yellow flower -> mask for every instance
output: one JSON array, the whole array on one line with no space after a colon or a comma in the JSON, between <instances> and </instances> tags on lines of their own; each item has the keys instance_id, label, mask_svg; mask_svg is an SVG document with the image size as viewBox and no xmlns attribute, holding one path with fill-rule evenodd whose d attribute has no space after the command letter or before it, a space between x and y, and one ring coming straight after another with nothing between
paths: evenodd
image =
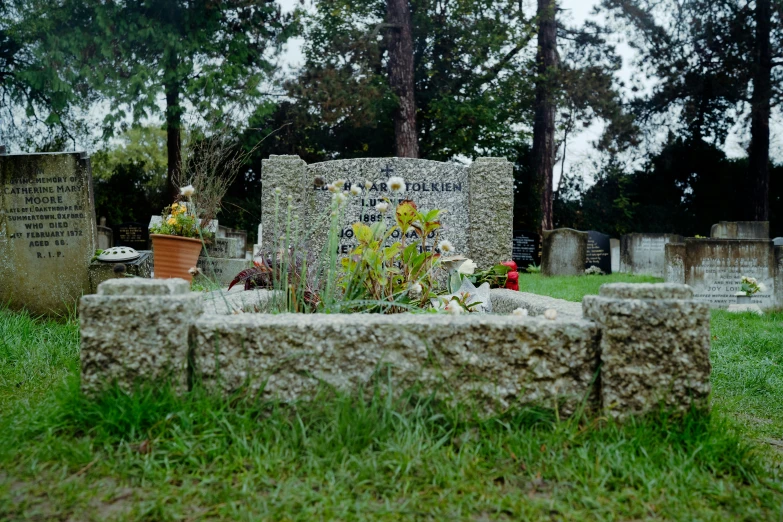
<instances>
[{"instance_id":1,"label":"yellow flower","mask_svg":"<svg viewBox=\"0 0 783 522\"><path fill-rule=\"evenodd\" d=\"M176 223L176 219L174 217L170 217L167 221L168 224L171 225L175 225Z\"/></svg>"},{"instance_id":2,"label":"yellow flower","mask_svg":"<svg viewBox=\"0 0 783 522\"><path fill-rule=\"evenodd\" d=\"M173 209L171 210L177 209L178 205L179 207L178 203L174 202L176 203L173 203L171 207Z\"/></svg>"}]
</instances>

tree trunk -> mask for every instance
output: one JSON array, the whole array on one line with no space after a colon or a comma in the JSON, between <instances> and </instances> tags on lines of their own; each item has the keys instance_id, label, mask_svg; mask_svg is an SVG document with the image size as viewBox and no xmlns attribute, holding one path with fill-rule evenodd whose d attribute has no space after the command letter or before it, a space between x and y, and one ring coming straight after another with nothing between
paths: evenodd
<instances>
[{"instance_id":1,"label":"tree trunk","mask_svg":"<svg viewBox=\"0 0 783 522\"><path fill-rule=\"evenodd\" d=\"M557 51L555 14L556 10L555 0L538 0L537 12L538 20L538 47L536 60L537 74L533 134L532 164L534 174L539 186L541 202L541 230L553 230L553 174L555 155L555 130L554 77L558 63Z\"/></svg>"},{"instance_id":2,"label":"tree trunk","mask_svg":"<svg viewBox=\"0 0 783 522\"><path fill-rule=\"evenodd\" d=\"M387 21L392 27L389 33L389 61L388 65L390 85L392 90L399 100L399 105L394 114L395 144L395 152L398 157L408 157L417 158L419 154L414 91L414 62L411 15L408 0L387 0Z\"/></svg>"},{"instance_id":3,"label":"tree trunk","mask_svg":"<svg viewBox=\"0 0 783 522\"><path fill-rule=\"evenodd\" d=\"M771 84L772 58L770 39L771 21L771 7L770 0L756 0L755 18L756 26L754 57L753 90L751 100L751 141L749 149L749 173L753 186L753 219L757 221L769 221L769 151L770 137L769 122L772 91Z\"/></svg>"},{"instance_id":4,"label":"tree trunk","mask_svg":"<svg viewBox=\"0 0 783 522\"><path fill-rule=\"evenodd\" d=\"M178 187L182 181L180 178L182 164L181 151L181 121L182 109L179 102L179 85L176 80L172 80L166 87L166 119L167 141L167 157L168 161L167 170L167 191L173 198L178 194Z\"/></svg>"}]
</instances>

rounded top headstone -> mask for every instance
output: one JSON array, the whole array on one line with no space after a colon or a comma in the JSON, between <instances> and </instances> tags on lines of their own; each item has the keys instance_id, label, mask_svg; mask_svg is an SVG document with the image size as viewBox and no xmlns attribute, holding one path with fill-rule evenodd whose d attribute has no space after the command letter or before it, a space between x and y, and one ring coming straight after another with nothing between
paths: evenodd
<instances>
[{"instance_id":1,"label":"rounded top headstone","mask_svg":"<svg viewBox=\"0 0 783 522\"><path fill-rule=\"evenodd\" d=\"M129 247L113 247L103 251L97 258L100 262L114 263L133 260L139 258L141 254L133 248Z\"/></svg>"},{"instance_id":2,"label":"rounded top headstone","mask_svg":"<svg viewBox=\"0 0 783 522\"><path fill-rule=\"evenodd\" d=\"M693 299L693 289L687 285L671 283L610 283L605 284L600 287L599 295L603 297L626 299Z\"/></svg>"}]
</instances>

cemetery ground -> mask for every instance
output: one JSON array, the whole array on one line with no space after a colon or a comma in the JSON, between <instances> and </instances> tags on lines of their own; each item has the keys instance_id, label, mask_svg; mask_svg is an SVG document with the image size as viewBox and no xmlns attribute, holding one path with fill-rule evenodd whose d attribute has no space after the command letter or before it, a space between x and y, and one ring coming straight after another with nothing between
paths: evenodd
<instances>
[{"instance_id":1,"label":"cemetery ground","mask_svg":"<svg viewBox=\"0 0 783 522\"><path fill-rule=\"evenodd\" d=\"M317 400L289 407L243 398L219 399L196 391L181 398L164 389L142 389L131 397L113 392L88 400L79 393L79 329L75 318L62 322L35 320L22 313L0 312L0 520L309 520L313 519L598 520L783 520L783 311L759 316L712 311L713 414L690 414L681 419L661 412L620 425L590 414L559 420L556 412L531 408L478 421L469 410L452 409L412 395L391 402L380 395L365 400L324 390ZM610 281L650 282L656 279L618 275L555 279L523 274L519 289L576 301Z\"/></svg>"}]
</instances>

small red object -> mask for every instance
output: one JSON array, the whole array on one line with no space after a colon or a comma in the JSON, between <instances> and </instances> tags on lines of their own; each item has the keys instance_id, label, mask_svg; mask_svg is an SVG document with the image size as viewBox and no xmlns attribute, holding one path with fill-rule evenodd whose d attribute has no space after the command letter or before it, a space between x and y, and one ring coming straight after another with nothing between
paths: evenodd
<instances>
[{"instance_id":1,"label":"small red object","mask_svg":"<svg viewBox=\"0 0 783 522\"><path fill-rule=\"evenodd\" d=\"M519 275L517 271L512 271L507 274L507 280L505 284L505 288L513 290L518 291L519 289L518 279Z\"/></svg>"},{"instance_id":2,"label":"small red object","mask_svg":"<svg viewBox=\"0 0 783 522\"><path fill-rule=\"evenodd\" d=\"M501 265L505 266L510 267L512 272L516 272L518 269L517 264L512 260L508 261L505 261L500 263Z\"/></svg>"}]
</instances>

